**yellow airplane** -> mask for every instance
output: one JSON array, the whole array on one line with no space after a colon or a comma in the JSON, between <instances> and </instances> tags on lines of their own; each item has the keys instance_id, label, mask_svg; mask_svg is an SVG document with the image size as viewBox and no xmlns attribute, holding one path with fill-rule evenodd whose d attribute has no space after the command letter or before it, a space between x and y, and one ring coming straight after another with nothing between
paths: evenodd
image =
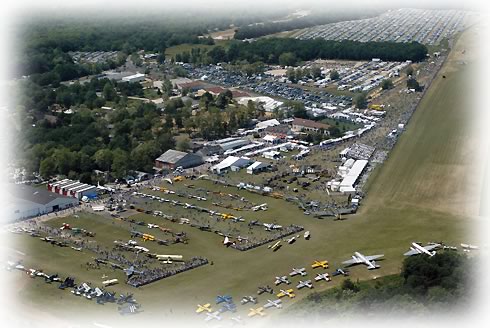
<instances>
[{"instance_id":1,"label":"yellow airplane","mask_svg":"<svg viewBox=\"0 0 490 328\"><path fill-rule=\"evenodd\" d=\"M322 267L323 269L327 269L328 267L328 261L325 260L321 261L317 261L315 260L311 266L313 268L317 268Z\"/></svg>"},{"instance_id":2,"label":"yellow airplane","mask_svg":"<svg viewBox=\"0 0 490 328\"><path fill-rule=\"evenodd\" d=\"M221 214L222 219L231 219L235 218L233 215L224 213L225 214Z\"/></svg>"},{"instance_id":3,"label":"yellow airplane","mask_svg":"<svg viewBox=\"0 0 490 328\"><path fill-rule=\"evenodd\" d=\"M208 303L203 305L198 304L197 306L198 306L196 310L196 313L201 313L205 311L210 313L212 310L211 305L212 304Z\"/></svg>"},{"instance_id":4,"label":"yellow airplane","mask_svg":"<svg viewBox=\"0 0 490 328\"><path fill-rule=\"evenodd\" d=\"M176 182L183 181L184 179L184 177L182 176L177 176L173 178L173 181Z\"/></svg>"},{"instance_id":5,"label":"yellow airplane","mask_svg":"<svg viewBox=\"0 0 490 328\"><path fill-rule=\"evenodd\" d=\"M281 289L279 294L276 295L278 296L276 297L281 298L285 296L288 296L290 298L294 298L295 296L294 291L293 293L293 289L283 290Z\"/></svg>"},{"instance_id":6,"label":"yellow airplane","mask_svg":"<svg viewBox=\"0 0 490 328\"><path fill-rule=\"evenodd\" d=\"M142 237L143 241L154 241L155 239L156 238L152 235L148 234L143 234Z\"/></svg>"},{"instance_id":7,"label":"yellow airplane","mask_svg":"<svg viewBox=\"0 0 490 328\"><path fill-rule=\"evenodd\" d=\"M256 309L250 308L250 311L248 315L250 317L252 317L256 315L263 316L267 314L263 312L264 310L264 308L262 307L260 307Z\"/></svg>"}]
</instances>

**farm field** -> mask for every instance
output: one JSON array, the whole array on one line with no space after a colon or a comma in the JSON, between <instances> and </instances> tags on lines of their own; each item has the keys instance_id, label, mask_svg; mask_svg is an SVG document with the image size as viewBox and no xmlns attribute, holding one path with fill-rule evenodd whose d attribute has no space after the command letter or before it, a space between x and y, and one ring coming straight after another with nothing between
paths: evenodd
<instances>
[{"instance_id":1,"label":"farm field","mask_svg":"<svg viewBox=\"0 0 490 328\"><path fill-rule=\"evenodd\" d=\"M275 253L263 246L244 252L224 247L220 236L200 231L187 225L172 224L147 214L137 214L135 218L148 222L159 220L172 228L186 231L190 240L189 244L163 246L145 243L151 251L205 256L213 263L159 281L137 289L121 284L110 288L119 293L132 292L145 311L137 316L121 318L112 304L102 306L78 298L36 279L29 279L14 271L9 276L20 276L13 281L23 287L19 292L22 304L55 313L61 320L86 319L85 313L92 312L109 316L113 324L123 319L128 324L137 323L143 317L150 317L154 320L171 316L185 316L202 320L194 314L196 303L214 303L215 295L230 294L238 302L244 295L255 295L258 286L273 285L275 276L288 274L293 267L305 267L310 280L315 273L310 266L314 260L328 260L330 273L357 250L365 254L385 253L380 270L369 271L362 266L351 268L351 279L367 280L399 272L403 255L412 241L443 241L451 246L466 242L479 244L477 240L468 240L468 234L476 221L474 208L479 208L479 198L471 196L471 192L480 190L469 173L473 172L471 164L477 148L468 146L475 141L473 131L464 124L468 108L462 105L464 88L471 65L460 65L458 55L465 46L465 34L462 35L442 70L428 91L387 161L369 178L368 193L359 212L342 221L320 220L307 216L293 204L230 187L216 185L209 181L197 180L192 183L197 187L240 195L257 204L266 202L269 207L268 211L231 213L242 215L248 220L255 218L265 222L275 221L283 225L295 223L312 232L312 239L307 241L302 238L292 245L285 245ZM25 264L34 267L44 267L47 272L57 272L63 276L71 274L79 281L102 282L101 274L110 274L122 280L122 272L88 271L80 265L92 259L92 254L53 246L38 239L23 235L14 235L12 247L25 254L22 258ZM115 239L129 238L127 223L91 214L81 214L79 218L70 217L49 221L50 226L59 227L65 222L95 231L101 244L109 245ZM332 282L316 283L315 290L322 290L339 284L344 279L336 276ZM250 307L238 305L239 312L243 318ZM296 301L307 295L307 291L297 291ZM263 304L267 296L259 296L259 304ZM293 277L291 286L295 286L299 278ZM171 188L183 188L177 183ZM293 302L284 299L285 306Z\"/></svg>"}]
</instances>

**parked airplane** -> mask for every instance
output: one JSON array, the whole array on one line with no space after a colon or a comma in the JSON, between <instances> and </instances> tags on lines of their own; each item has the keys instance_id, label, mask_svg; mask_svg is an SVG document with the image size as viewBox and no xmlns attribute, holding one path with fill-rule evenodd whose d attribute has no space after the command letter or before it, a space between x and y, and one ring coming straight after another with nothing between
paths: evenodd
<instances>
[{"instance_id":1,"label":"parked airplane","mask_svg":"<svg viewBox=\"0 0 490 328\"><path fill-rule=\"evenodd\" d=\"M325 260L321 261L317 261L315 260L311 266L313 268L317 268L322 267L320 268L327 269L328 267L328 261Z\"/></svg>"},{"instance_id":2,"label":"parked airplane","mask_svg":"<svg viewBox=\"0 0 490 328\"><path fill-rule=\"evenodd\" d=\"M304 234L304 238L307 240L309 240L311 235L310 231L306 231Z\"/></svg>"},{"instance_id":3,"label":"parked airplane","mask_svg":"<svg viewBox=\"0 0 490 328\"><path fill-rule=\"evenodd\" d=\"M261 316L264 316L266 313L263 312L264 308L262 307L260 307L255 309L251 308L250 307L250 311L248 315L250 317L252 317L257 315Z\"/></svg>"},{"instance_id":4,"label":"parked airplane","mask_svg":"<svg viewBox=\"0 0 490 328\"><path fill-rule=\"evenodd\" d=\"M276 284L276 286L281 284L284 283L289 285L291 283L287 278L287 276L283 276L279 277L276 276L275 286Z\"/></svg>"},{"instance_id":5,"label":"parked airplane","mask_svg":"<svg viewBox=\"0 0 490 328\"><path fill-rule=\"evenodd\" d=\"M257 298L252 296L244 296L241 301L242 306L244 304L250 303L257 304Z\"/></svg>"},{"instance_id":6,"label":"parked airplane","mask_svg":"<svg viewBox=\"0 0 490 328\"><path fill-rule=\"evenodd\" d=\"M349 276L349 271L346 269L338 268L334 273L333 271L332 276L342 275L345 276Z\"/></svg>"},{"instance_id":7,"label":"parked airplane","mask_svg":"<svg viewBox=\"0 0 490 328\"><path fill-rule=\"evenodd\" d=\"M260 295L264 293L268 293L273 294L273 289L269 286L268 285L264 287L263 286L259 286L258 289L257 294Z\"/></svg>"},{"instance_id":8,"label":"parked airplane","mask_svg":"<svg viewBox=\"0 0 490 328\"><path fill-rule=\"evenodd\" d=\"M264 229L269 231L272 230L277 230L282 229L282 226L280 225L278 225L270 223L263 223L263 226L266 228Z\"/></svg>"},{"instance_id":9,"label":"parked airplane","mask_svg":"<svg viewBox=\"0 0 490 328\"><path fill-rule=\"evenodd\" d=\"M271 300L267 300L267 302L264 306L264 308L269 308L274 307L279 309L282 308L282 300L280 299L278 299L273 301Z\"/></svg>"},{"instance_id":10,"label":"parked airplane","mask_svg":"<svg viewBox=\"0 0 490 328\"><path fill-rule=\"evenodd\" d=\"M294 236L286 240L288 244L292 244L296 241L296 237Z\"/></svg>"},{"instance_id":11,"label":"parked airplane","mask_svg":"<svg viewBox=\"0 0 490 328\"><path fill-rule=\"evenodd\" d=\"M344 264L348 265L365 264L369 270L374 269L376 269L380 267L378 264L377 266L374 260L375 260L384 256L384 254L368 256L364 256L364 255L356 251L352 257L352 259L342 262Z\"/></svg>"},{"instance_id":12,"label":"parked airplane","mask_svg":"<svg viewBox=\"0 0 490 328\"><path fill-rule=\"evenodd\" d=\"M281 247L280 243L282 242L280 240L278 241L277 242L273 244L268 246L268 248L273 249L271 250L275 251Z\"/></svg>"},{"instance_id":13,"label":"parked airplane","mask_svg":"<svg viewBox=\"0 0 490 328\"><path fill-rule=\"evenodd\" d=\"M299 275L304 276L308 275L307 274L305 270L305 268L301 268L299 269L293 268L293 271L288 274L291 276Z\"/></svg>"},{"instance_id":14,"label":"parked airplane","mask_svg":"<svg viewBox=\"0 0 490 328\"><path fill-rule=\"evenodd\" d=\"M293 289L284 290L280 289L280 293L277 294L277 297L280 298L285 297L283 296L288 296L290 298L294 298L295 296L294 291L293 293Z\"/></svg>"},{"instance_id":15,"label":"parked airplane","mask_svg":"<svg viewBox=\"0 0 490 328\"><path fill-rule=\"evenodd\" d=\"M320 274L320 273L315 277L315 281L326 280L324 281L329 281L331 280L328 273L324 273Z\"/></svg>"},{"instance_id":16,"label":"parked airplane","mask_svg":"<svg viewBox=\"0 0 490 328\"><path fill-rule=\"evenodd\" d=\"M224 303L222 307L219 311L221 313L228 311L233 312L233 313L236 312L236 307L235 303L231 302L226 302L228 303Z\"/></svg>"},{"instance_id":17,"label":"parked airplane","mask_svg":"<svg viewBox=\"0 0 490 328\"><path fill-rule=\"evenodd\" d=\"M207 303L203 305L198 304L197 306L196 313L201 313L205 311L209 313L212 311L211 304L209 303Z\"/></svg>"},{"instance_id":18,"label":"parked airplane","mask_svg":"<svg viewBox=\"0 0 490 328\"><path fill-rule=\"evenodd\" d=\"M421 254L426 254L432 257L436 254L436 251L429 252L433 249L437 248L441 246L440 244L434 244L425 246L421 246L421 245L415 242L413 242L411 248L410 246L410 251L404 253L405 256L409 256Z\"/></svg>"},{"instance_id":19,"label":"parked airplane","mask_svg":"<svg viewBox=\"0 0 490 328\"><path fill-rule=\"evenodd\" d=\"M295 287L298 289L305 288L303 287L308 287L309 289L313 288L313 286L311 282L311 280L303 281L300 280L297 286Z\"/></svg>"},{"instance_id":20,"label":"parked airplane","mask_svg":"<svg viewBox=\"0 0 490 328\"><path fill-rule=\"evenodd\" d=\"M220 312L218 311L216 311L212 313L206 313L206 316L205 321L208 321L216 319L216 320L220 321L222 318L223 317L219 316Z\"/></svg>"},{"instance_id":21,"label":"parked airplane","mask_svg":"<svg viewBox=\"0 0 490 328\"><path fill-rule=\"evenodd\" d=\"M118 279L111 279L109 280L103 281L102 283L105 287L113 285L118 283Z\"/></svg>"},{"instance_id":22,"label":"parked airplane","mask_svg":"<svg viewBox=\"0 0 490 328\"><path fill-rule=\"evenodd\" d=\"M127 278L128 277L130 277L135 274L140 274L143 272L135 270L135 267L133 266L131 266L128 268L122 270L126 273Z\"/></svg>"},{"instance_id":23,"label":"parked airplane","mask_svg":"<svg viewBox=\"0 0 490 328\"><path fill-rule=\"evenodd\" d=\"M258 205L251 208L253 211L264 210L264 211L268 209L267 204L268 203L264 203L259 205Z\"/></svg>"},{"instance_id":24,"label":"parked airplane","mask_svg":"<svg viewBox=\"0 0 490 328\"><path fill-rule=\"evenodd\" d=\"M153 228L159 228L159 225L151 223L149 223L147 224L148 228L152 229Z\"/></svg>"},{"instance_id":25,"label":"parked airplane","mask_svg":"<svg viewBox=\"0 0 490 328\"><path fill-rule=\"evenodd\" d=\"M216 298L216 304L225 303L232 303L232 297L229 295L223 295L225 296L218 295Z\"/></svg>"}]
</instances>

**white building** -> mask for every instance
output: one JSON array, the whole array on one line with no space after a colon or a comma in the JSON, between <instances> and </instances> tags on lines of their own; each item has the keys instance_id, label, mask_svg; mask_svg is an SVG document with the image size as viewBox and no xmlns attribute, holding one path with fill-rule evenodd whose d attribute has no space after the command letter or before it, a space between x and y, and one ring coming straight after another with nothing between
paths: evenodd
<instances>
[{"instance_id":1,"label":"white building","mask_svg":"<svg viewBox=\"0 0 490 328\"><path fill-rule=\"evenodd\" d=\"M144 81L145 79L145 74L140 73L136 73L136 74L124 77L122 79L123 82L129 82L131 83Z\"/></svg>"}]
</instances>

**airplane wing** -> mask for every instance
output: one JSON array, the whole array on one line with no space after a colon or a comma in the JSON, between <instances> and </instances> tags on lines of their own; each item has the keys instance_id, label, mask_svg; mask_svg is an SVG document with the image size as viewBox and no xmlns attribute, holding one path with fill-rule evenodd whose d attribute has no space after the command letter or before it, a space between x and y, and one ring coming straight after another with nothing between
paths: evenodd
<instances>
[{"instance_id":1,"label":"airplane wing","mask_svg":"<svg viewBox=\"0 0 490 328\"><path fill-rule=\"evenodd\" d=\"M404 252L404 256L411 256L413 255L420 254L420 252L418 250L414 249L409 251L405 253Z\"/></svg>"},{"instance_id":2,"label":"airplane wing","mask_svg":"<svg viewBox=\"0 0 490 328\"><path fill-rule=\"evenodd\" d=\"M365 257L368 261L372 261L382 257L385 255L383 254L378 255L366 256Z\"/></svg>"},{"instance_id":3,"label":"airplane wing","mask_svg":"<svg viewBox=\"0 0 490 328\"><path fill-rule=\"evenodd\" d=\"M342 262L342 263L347 265L360 263L361 262L357 259L352 258L352 259L345 261Z\"/></svg>"},{"instance_id":4,"label":"airplane wing","mask_svg":"<svg viewBox=\"0 0 490 328\"><path fill-rule=\"evenodd\" d=\"M425 250L429 251L436 248L440 246L439 244L435 244L431 245L423 246L423 247Z\"/></svg>"}]
</instances>

